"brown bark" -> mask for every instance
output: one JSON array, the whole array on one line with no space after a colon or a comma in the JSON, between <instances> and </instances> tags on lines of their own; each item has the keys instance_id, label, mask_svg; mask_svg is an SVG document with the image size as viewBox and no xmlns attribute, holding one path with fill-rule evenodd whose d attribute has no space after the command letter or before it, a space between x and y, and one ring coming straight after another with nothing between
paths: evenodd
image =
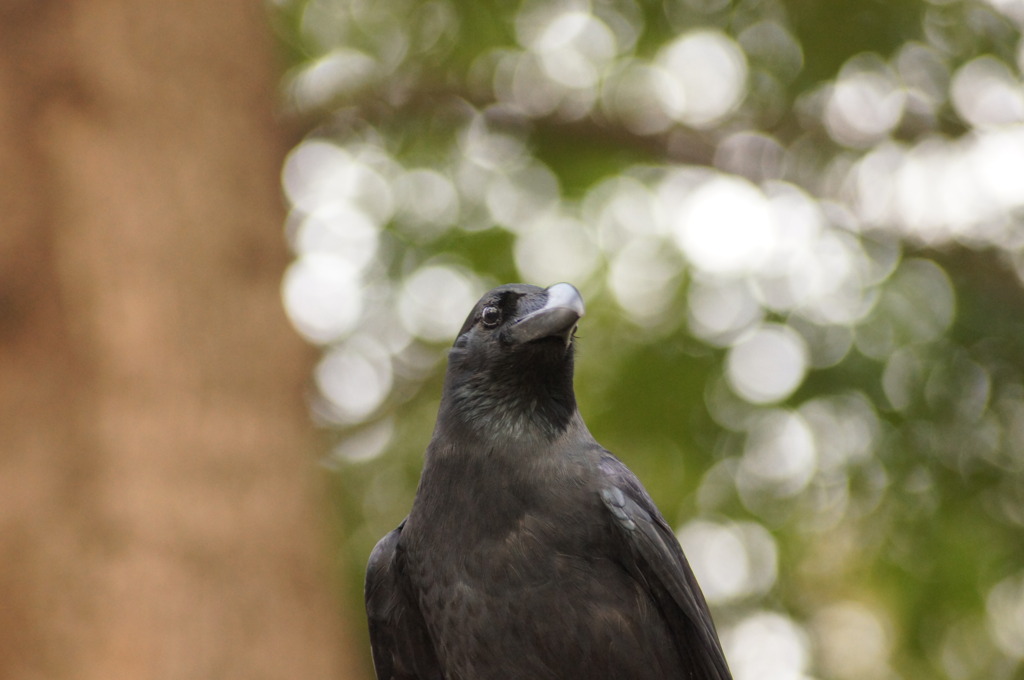
<instances>
[{"instance_id":1,"label":"brown bark","mask_svg":"<svg viewBox=\"0 0 1024 680\"><path fill-rule=\"evenodd\" d=\"M0 676L15 678L352 678L351 658L329 582L314 444L301 396L310 356L283 317L277 289L286 256L281 235L282 210L277 178L287 139L272 115L276 77L267 22L260 2L172 2L8 0L0 4Z\"/></svg>"}]
</instances>

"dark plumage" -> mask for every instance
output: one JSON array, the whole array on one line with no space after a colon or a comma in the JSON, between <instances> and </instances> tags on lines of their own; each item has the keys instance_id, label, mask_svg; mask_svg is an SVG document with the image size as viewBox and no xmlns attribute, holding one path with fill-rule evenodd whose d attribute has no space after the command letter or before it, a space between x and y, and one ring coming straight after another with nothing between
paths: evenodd
<instances>
[{"instance_id":1,"label":"dark plumage","mask_svg":"<svg viewBox=\"0 0 1024 680\"><path fill-rule=\"evenodd\" d=\"M489 291L473 308L451 350L439 415L411 512L402 524L379 542L368 561L366 602L375 667L379 680L600 680L684 678L690 680L731 679L707 605L673 533L636 477L592 438L577 409L573 389L574 332L584 306L576 289L566 283L543 288L513 283Z\"/></svg>"}]
</instances>

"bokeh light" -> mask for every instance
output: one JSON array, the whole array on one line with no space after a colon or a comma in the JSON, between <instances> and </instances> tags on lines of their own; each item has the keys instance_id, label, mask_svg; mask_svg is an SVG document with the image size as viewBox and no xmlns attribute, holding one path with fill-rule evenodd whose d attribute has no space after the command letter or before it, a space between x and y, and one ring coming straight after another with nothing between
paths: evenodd
<instances>
[{"instance_id":1,"label":"bokeh light","mask_svg":"<svg viewBox=\"0 0 1024 680\"><path fill-rule=\"evenodd\" d=\"M730 384L739 394L752 403L766 403L782 400L791 394L802 381L808 367L808 357L805 343L799 334L787 326L765 325L743 337L731 348L726 361L726 369Z\"/></svg>"},{"instance_id":2,"label":"bokeh light","mask_svg":"<svg viewBox=\"0 0 1024 680\"><path fill-rule=\"evenodd\" d=\"M389 357L381 349L367 343L351 343L331 349L323 356L315 371L316 383L338 422L347 423L360 422L377 409L387 396L392 386L392 373Z\"/></svg>"},{"instance_id":3,"label":"bokeh light","mask_svg":"<svg viewBox=\"0 0 1024 680\"><path fill-rule=\"evenodd\" d=\"M825 109L825 125L834 139L841 144L857 147L868 147L888 137L902 118L906 94L888 65L875 55L859 55L844 66L835 85L831 89Z\"/></svg>"},{"instance_id":4,"label":"bokeh light","mask_svg":"<svg viewBox=\"0 0 1024 680\"><path fill-rule=\"evenodd\" d=\"M693 266L712 275L734 275L756 270L767 258L773 242L774 225L769 205L762 192L745 180L726 176L711 176L697 187L687 196L680 196L681 203L676 212L675 234L678 244Z\"/></svg>"},{"instance_id":5,"label":"bokeh light","mask_svg":"<svg viewBox=\"0 0 1024 680\"><path fill-rule=\"evenodd\" d=\"M310 254L298 259L290 265L283 282L283 294L285 306L294 325L307 339L324 345L353 331L359 321L363 304L358 273L343 257L327 254Z\"/></svg>"},{"instance_id":6,"label":"bokeh light","mask_svg":"<svg viewBox=\"0 0 1024 680\"><path fill-rule=\"evenodd\" d=\"M990 591L986 600L988 627L994 641L1005 654L1017 660L1024 659L1024 574L1018 574L997 583Z\"/></svg>"},{"instance_id":7,"label":"bokeh light","mask_svg":"<svg viewBox=\"0 0 1024 680\"><path fill-rule=\"evenodd\" d=\"M846 601L829 605L816 614L812 622L812 630L823 668L828 676L848 680L857 680L868 677L887 677L893 673L889 665L892 644L889 632L878 615L862 603Z\"/></svg>"},{"instance_id":8,"label":"bokeh light","mask_svg":"<svg viewBox=\"0 0 1024 680\"><path fill-rule=\"evenodd\" d=\"M768 611L757 611L722 633L723 643L735 680L810 680L806 673L809 669L811 653L808 637L796 623L784 615Z\"/></svg>"},{"instance_id":9,"label":"bokeh light","mask_svg":"<svg viewBox=\"0 0 1024 680\"><path fill-rule=\"evenodd\" d=\"M438 265L428 265L416 271L404 281L397 308L399 320L411 334L429 341L440 342L452 339L458 331L466 315L476 301L478 293L476 282L454 268Z\"/></svg>"},{"instance_id":10,"label":"bokeh light","mask_svg":"<svg viewBox=\"0 0 1024 680\"><path fill-rule=\"evenodd\" d=\"M708 601L713 604L721 604L768 593L775 584L777 573L777 547L770 533L759 524L751 522L724 524L703 520L692 520L678 532L678 538L686 553Z\"/></svg>"},{"instance_id":11,"label":"bokeh light","mask_svg":"<svg viewBox=\"0 0 1024 680\"><path fill-rule=\"evenodd\" d=\"M683 35L664 47L655 59L655 63L668 75L659 82L658 96L665 111L671 118L695 127L707 127L733 111L739 104L746 92L747 67L745 54L729 36L715 31L699 31ZM701 68L694 68L693 64L701 64Z\"/></svg>"}]
</instances>

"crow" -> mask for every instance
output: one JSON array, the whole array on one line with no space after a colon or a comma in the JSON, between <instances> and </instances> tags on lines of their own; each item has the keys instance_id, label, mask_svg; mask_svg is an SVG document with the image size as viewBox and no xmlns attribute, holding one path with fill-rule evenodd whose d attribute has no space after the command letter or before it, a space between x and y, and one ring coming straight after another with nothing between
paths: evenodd
<instances>
[{"instance_id":1,"label":"crow","mask_svg":"<svg viewBox=\"0 0 1024 680\"><path fill-rule=\"evenodd\" d=\"M381 539L372 552L366 574L365 597L374 666L379 680L728 680L732 679L707 604L674 534L635 475L592 437L577 410L573 381L576 326L584 311L582 297L572 285L560 282L546 289L526 284L507 284L487 292L471 311L451 349L438 416L410 513L400 525Z\"/></svg>"}]
</instances>

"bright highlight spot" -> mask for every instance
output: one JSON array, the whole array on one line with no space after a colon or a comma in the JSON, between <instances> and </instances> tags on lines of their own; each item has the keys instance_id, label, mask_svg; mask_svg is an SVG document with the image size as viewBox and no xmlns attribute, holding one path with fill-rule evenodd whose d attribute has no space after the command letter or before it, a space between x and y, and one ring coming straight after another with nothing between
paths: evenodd
<instances>
[{"instance_id":1,"label":"bright highlight spot","mask_svg":"<svg viewBox=\"0 0 1024 680\"><path fill-rule=\"evenodd\" d=\"M362 286L357 268L346 258L335 254L314 253L299 256L288 268L283 279L282 291L286 312L298 331L310 341L321 344L327 344L338 339L354 330L361 316L363 307Z\"/></svg>"},{"instance_id":2,"label":"bright highlight spot","mask_svg":"<svg viewBox=\"0 0 1024 680\"><path fill-rule=\"evenodd\" d=\"M379 66L374 58L354 48L338 47L302 69L294 78L291 84L291 93L298 108L307 110L328 105L333 98L352 93L369 84L376 74Z\"/></svg>"},{"instance_id":3,"label":"bright highlight spot","mask_svg":"<svg viewBox=\"0 0 1024 680\"><path fill-rule=\"evenodd\" d=\"M747 65L744 53L731 38L717 31L697 31L682 36L660 51L654 63L668 74L668 79L658 79L666 87L657 91L664 110L673 119L697 128L709 127L733 111L743 99L746 93Z\"/></svg>"},{"instance_id":4,"label":"bright highlight spot","mask_svg":"<svg viewBox=\"0 0 1024 680\"><path fill-rule=\"evenodd\" d=\"M293 239L293 247L299 255L322 253L328 253L347 260L356 270L362 270L370 264L377 253L379 230L369 217L361 210L350 206L335 206L330 209L320 210L309 215L299 224Z\"/></svg>"},{"instance_id":5,"label":"bright highlight spot","mask_svg":"<svg viewBox=\"0 0 1024 680\"><path fill-rule=\"evenodd\" d=\"M809 359L806 344L802 337L789 327L775 324L766 324L732 347L726 361L726 375L732 388L745 399L753 403L760 404L779 401L786 398L801 384L808 367Z\"/></svg>"},{"instance_id":6,"label":"bright highlight spot","mask_svg":"<svg viewBox=\"0 0 1024 680\"><path fill-rule=\"evenodd\" d=\"M328 402L335 420L341 423L354 423L363 420L380 406L390 391L392 384L392 372L389 354L369 343L351 343L328 351L316 367L314 376L320 392ZM356 348L350 344L361 345Z\"/></svg>"},{"instance_id":7,"label":"bright highlight spot","mask_svg":"<svg viewBox=\"0 0 1024 680\"><path fill-rule=\"evenodd\" d=\"M579 221L571 218L550 216L539 220L532 224L528 230L517 238L514 247L515 263L525 279L545 286L561 280L583 283L595 269L598 263L599 252L588 229Z\"/></svg>"},{"instance_id":8,"label":"bright highlight spot","mask_svg":"<svg viewBox=\"0 0 1024 680\"><path fill-rule=\"evenodd\" d=\"M549 78L564 86L574 88L592 88L596 86L603 70L614 57L617 51L615 36L602 21L585 11L572 10L561 14L552 19L531 42L530 46L540 57L543 70Z\"/></svg>"},{"instance_id":9,"label":"bright highlight spot","mask_svg":"<svg viewBox=\"0 0 1024 680\"><path fill-rule=\"evenodd\" d=\"M301 142L286 158L282 176L284 188L293 208L307 214L356 206L377 223L383 223L390 219L393 212L394 201L390 185L374 168L335 144L323 140L314 139Z\"/></svg>"},{"instance_id":10,"label":"bright highlight spot","mask_svg":"<svg viewBox=\"0 0 1024 680\"><path fill-rule=\"evenodd\" d=\"M683 204L676 216L675 233L677 244L695 267L712 274L733 275L752 271L765 261L774 242L774 221L770 206L763 193L754 185L743 179L727 176L716 176L697 187Z\"/></svg>"},{"instance_id":11,"label":"bright highlight spot","mask_svg":"<svg viewBox=\"0 0 1024 680\"><path fill-rule=\"evenodd\" d=\"M688 309L690 330L696 336L709 343L720 346L727 346L733 343L739 335L763 319L763 310L754 297L749 285L745 280L728 279L720 282L708 283L693 280L688 291Z\"/></svg>"},{"instance_id":12,"label":"bright highlight spot","mask_svg":"<svg viewBox=\"0 0 1024 680\"><path fill-rule=\"evenodd\" d=\"M342 441L334 447L324 463L330 467L336 466L341 463L361 463L376 459L383 453L391 442L395 432L394 420L389 417L347 433Z\"/></svg>"},{"instance_id":13,"label":"bright highlight spot","mask_svg":"<svg viewBox=\"0 0 1024 680\"><path fill-rule=\"evenodd\" d=\"M725 603L745 597L764 594L774 585L777 575L777 551L774 539L761 525L751 522L723 524L702 520L693 520L680 530L678 536L707 600L713 604Z\"/></svg>"},{"instance_id":14,"label":"bright highlight spot","mask_svg":"<svg viewBox=\"0 0 1024 680\"><path fill-rule=\"evenodd\" d=\"M1021 85L1019 76L1014 75L1005 63L989 55L984 55L965 64L954 75L951 88L952 102L957 111L967 122L976 127L998 126L1024 121L1024 89Z\"/></svg>"},{"instance_id":15,"label":"bright highlight spot","mask_svg":"<svg viewBox=\"0 0 1024 680\"><path fill-rule=\"evenodd\" d=\"M447 266L429 265L418 270L406 279L401 291L397 305L400 321L412 334L431 342L453 341L466 315L478 298L477 284L461 272Z\"/></svg>"},{"instance_id":16,"label":"bright highlight spot","mask_svg":"<svg viewBox=\"0 0 1024 680\"><path fill-rule=\"evenodd\" d=\"M989 632L1001 650L1011 657L1019 660L1024 659L1024 572L998 582L990 591L986 601Z\"/></svg>"},{"instance_id":17,"label":"bright highlight spot","mask_svg":"<svg viewBox=\"0 0 1024 680\"><path fill-rule=\"evenodd\" d=\"M735 680L803 680L810 661L810 645L806 635L799 625L784 615L772 612L760 611L752 614L722 634L722 642Z\"/></svg>"},{"instance_id":18,"label":"bright highlight spot","mask_svg":"<svg viewBox=\"0 0 1024 680\"><path fill-rule=\"evenodd\" d=\"M754 498L751 494L766 490L776 497L791 497L802 491L809 483L817 469L818 455L813 435L806 421L798 413L782 410L773 410L758 419L749 431L737 481L741 494L748 500Z\"/></svg>"},{"instance_id":19,"label":"bright highlight spot","mask_svg":"<svg viewBox=\"0 0 1024 680\"><path fill-rule=\"evenodd\" d=\"M877 57L865 55L855 58L842 69L838 80L833 87L825 109L825 123L831 135L837 142L856 147L864 147L878 142L892 131L902 118L906 91L897 85L892 74Z\"/></svg>"}]
</instances>

